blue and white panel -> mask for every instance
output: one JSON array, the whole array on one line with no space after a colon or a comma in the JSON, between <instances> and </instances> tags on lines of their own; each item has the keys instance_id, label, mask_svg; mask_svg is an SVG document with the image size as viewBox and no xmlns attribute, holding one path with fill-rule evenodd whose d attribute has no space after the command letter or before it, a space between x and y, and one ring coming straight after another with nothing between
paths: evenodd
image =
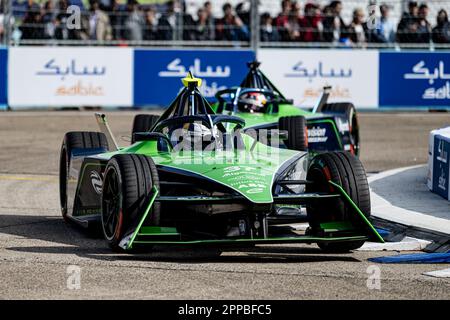
<instances>
[{"instance_id":1,"label":"blue and white panel","mask_svg":"<svg viewBox=\"0 0 450 320\"><path fill-rule=\"evenodd\" d=\"M322 92L324 86L332 86L330 101L337 102L353 102L357 108L378 108L378 88L379 54L377 50L345 50L315 49L311 50L305 49L260 49L258 53L258 59L262 62L261 69L279 90L288 98L293 99L296 105L304 107L313 107L316 103Z\"/></svg>"},{"instance_id":2,"label":"blue and white panel","mask_svg":"<svg viewBox=\"0 0 450 320\"><path fill-rule=\"evenodd\" d=\"M126 107L132 107L133 86L132 67L133 48L79 47L18 47L9 49L8 80L8 93L9 105L13 108L80 106Z\"/></svg>"},{"instance_id":3,"label":"blue and white panel","mask_svg":"<svg viewBox=\"0 0 450 320\"><path fill-rule=\"evenodd\" d=\"M137 49L134 53L134 106L141 106L151 105L166 106L176 97L178 90L182 85L180 80L186 76L187 72L191 71L195 77L201 78L203 82L200 90L207 99L213 99L217 91L233 86L238 86L248 71L246 63L255 59L253 51L247 50L159 50Z\"/></svg>"},{"instance_id":4,"label":"blue and white panel","mask_svg":"<svg viewBox=\"0 0 450 320\"><path fill-rule=\"evenodd\" d=\"M411 52L404 51L400 52L380 52L380 82L379 87L380 103L380 107L397 108L450 108L450 52Z\"/></svg>"}]
</instances>

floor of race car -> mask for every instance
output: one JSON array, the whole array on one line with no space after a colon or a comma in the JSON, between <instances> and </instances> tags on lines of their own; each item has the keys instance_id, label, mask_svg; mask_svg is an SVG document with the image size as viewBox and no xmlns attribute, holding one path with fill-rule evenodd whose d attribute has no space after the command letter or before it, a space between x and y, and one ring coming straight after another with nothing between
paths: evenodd
<instances>
[{"instance_id":1,"label":"floor of race car","mask_svg":"<svg viewBox=\"0 0 450 320\"><path fill-rule=\"evenodd\" d=\"M394 251L359 251L348 254L323 254L316 245L285 244L281 245L267 245L222 253L220 257L211 259L186 249L171 250L159 249L156 253L140 255L127 255L111 253L102 239L94 238L62 222L58 206L58 182L57 173L59 148L64 131L97 129L91 113L55 112L20 113L0 115L0 164L0 298L174 298L178 299L221 298L239 299L244 298L305 299L319 298L340 299L384 298L391 299L405 298L424 299L450 299L450 279L427 277L422 273L448 268L448 264L436 265L424 264L388 265L369 262L369 258L398 254ZM448 122L448 116L440 114L390 115L370 114L361 116L362 140L362 159L368 171L377 171L425 162L427 155L427 132ZM110 122L118 137L129 134L133 113L113 113ZM373 286L373 278L379 271L380 287ZM73 275L79 275L79 286L73 285ZM380 128L393 128L389 134Z\"/></svg>"}]
</instances>

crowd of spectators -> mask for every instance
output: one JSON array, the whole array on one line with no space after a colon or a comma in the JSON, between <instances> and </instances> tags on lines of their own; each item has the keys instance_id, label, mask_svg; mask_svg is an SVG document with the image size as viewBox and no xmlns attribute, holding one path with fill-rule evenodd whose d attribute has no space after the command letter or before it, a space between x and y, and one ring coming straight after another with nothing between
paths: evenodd
<instances>
[{"instance_id":1,"label":"crowd of spectators","mask_svg":"<svg viewBox=\"0 0 450 320\"><path fill-rule=\"evenodd\" d=\"M168 1L164 6L142 5L136 0L128 0L125 6L114 0L110 0L107 5L100 0L89 0L89 7L81 11L78 27L69 26L74 23L66 9L71 5L70 0L47 0L43 5L27 0L27 5L19 27L21 39L95 40L99 41L116 40L140 41L147 40L234 41L248 41L250 37L250 7L246 0L234 7L227 2L222 8L223 15L219 18L213 16L212 9L213 1L206 1L193 16L188 14L183 1L178 0ZM332 1L327 5L322 7L311 1L281 0L281 12L275 17L260 8L260 40L264 42L315 42L341 43L352 46L364 46L368 43L450 43L450 25L447 13L444 9L440 10L434 27L428 20L429 8L425 2L421 4L414 1L410 1L399 22L393 21L390 16L392 8L386 4L355 9L350 23L346 24L342 16L343 3L339 1Z\"/></svg>"},{"instance_id":2,"label":"crowd of spectators","mask_svg":"<svg viewBox=\"0 0 450 320\"><path fill-rule=\"evenodd\" d=\"M116 40L141 41L146 40L182 40L203 41L208 40L249 41L249 12L241 9L242 5L234 8L227 2L223 7L223 17L216 19L212 13L212 3L208 1L198 10L195 17L187 14L182 1L168 1L164 6L140 5L138 0L128 0L126 5L121 5L115 0L111 0L107 6L99 0L89 0L89 7L81 11L79 24L74 26L70 16L74 13L66 10L71 5L70 0L57 0L56 6L54 0L48 0L41 6L32 0L28 0L26 8L19 26L20 38L28 40L46 39L69 40L95 40L99 41Z\"/></svg>"},{"instance_id":3,"label":"crowd of spectators","mask_svg":"<svg viewBox=\"0 0 450 320\"><path fill-rule=\"evenodd\" d=\"M261 20L261 41L325 42L342 43L350 45L363 46L369 43L382 43L387 44L396 43L428 43L432 41L436 43L450 43L450 25L446 11L442 9L438 12L436 25L434 29L428 19L429 8L426 3L419 4L415 1L409 1L408 10L404 12L398 25L390 17L392 8L386 4L370 6L365 10L361 8L354 9L351 23L346 24L341 15L344 4L340 1L333 1L323 8L314 3L306 3L302 13L299 3L291 0L283 0L281 6L281 12L275 19L267 13L263 14Z\"/></svg>"}]
</instances>

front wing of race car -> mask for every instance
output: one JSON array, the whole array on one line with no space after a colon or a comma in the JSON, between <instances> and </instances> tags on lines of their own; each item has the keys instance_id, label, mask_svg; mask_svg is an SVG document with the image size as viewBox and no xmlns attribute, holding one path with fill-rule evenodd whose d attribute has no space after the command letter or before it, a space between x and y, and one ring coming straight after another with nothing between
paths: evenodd
<instances>
[{"instance_id":1,"label":"front wing of race car","mask_svg":"<svg viewBox=\"0 0 450 320\"><path fill-rule=\"evenodd\" d=\"M174 227L148 226L144 226L144 222L148 216L155 201L166 202L181 202L201 204L224 203L231 203L247 200L242 196L216 197L175 197L159 196L159 190L154 186L146 209L137 223L123 238L120 243L120 247L125 250L129 250L135 247L145 245L229 245L262 244L285 243L307 243L361 241L371 240L371 241L383 243L383 239L367 218L344 190L341 186L331 181L328 182L338 191L334 194L325 194L309 193L294 195L282 195L274 197L274 204L291 203L307 204L309 202L339 197L350 206L352 214L358 219L364 227L356 229L349 221L333 222L322 223L320 227L322 229L319 235L300 234L290 231L283 233L272 233L269 229L264 237L229 238L219 239L192 239L192 237L187 238Z\"/></svg>"}]
</instances>

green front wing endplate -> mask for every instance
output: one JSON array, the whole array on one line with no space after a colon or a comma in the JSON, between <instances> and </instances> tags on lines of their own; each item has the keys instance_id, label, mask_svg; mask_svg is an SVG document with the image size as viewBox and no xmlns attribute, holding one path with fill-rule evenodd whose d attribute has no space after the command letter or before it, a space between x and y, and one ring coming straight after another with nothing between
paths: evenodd
<instances>
[{"instance_id":1,"label":"green front wing endplate","mask_svg":"<svg viewBox=\"0 0 450 320\"><path fill-rule=\"evenodd\" d=\"M122 239L120 246L126 250L132 249L134 244L141 245L156 245L173 244L171 245L221 244L226 245L251 243L258 244L283 243L302 243L335 242L360 241L371 240L377 242L384 243L383 239L367 218L340 185L330 181L328 182L335 187L343 200L353 208L354 213L366 227L367 234L363 235L349 235L347 234L334 236L338 233L355 231L353 225L349 222L334 222L322 223L321 227L325 234L329 234L329 236L314 236L306 235L266 238L241 238L227 239L195 240L183 241L181 235L176 228L169 227L149 226L143 226L144 222L151 211L153 204L156 200L159 192L157 188L153 187L148 205L137 226ZM187 199L183 197L183 202ZM206 203L208 198L204 198Z\"/></svg>"}]
</instances>

